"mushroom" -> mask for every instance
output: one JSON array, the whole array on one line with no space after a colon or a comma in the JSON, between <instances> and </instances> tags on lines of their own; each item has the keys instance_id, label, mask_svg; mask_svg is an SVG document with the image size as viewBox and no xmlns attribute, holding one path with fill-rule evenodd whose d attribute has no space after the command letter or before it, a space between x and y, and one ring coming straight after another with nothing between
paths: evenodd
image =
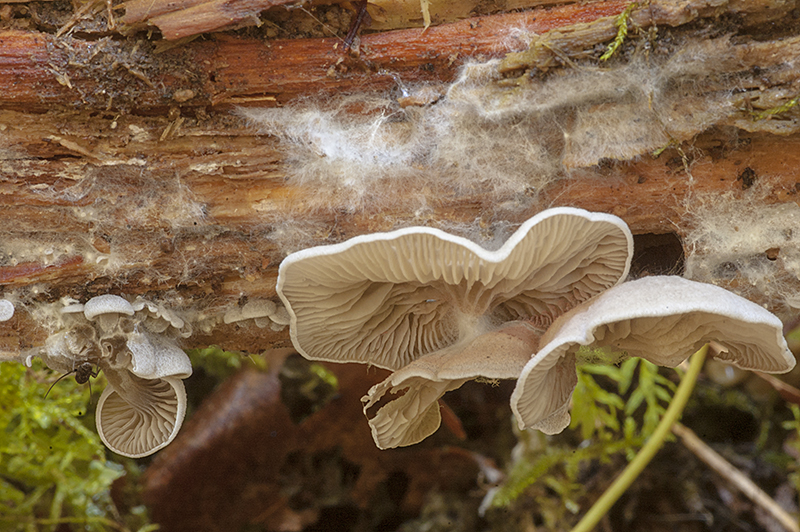
<instances>
[{"instance_id":1,"label":"mushroom","mask_svg":"<svg viewBox=\"0 0 800 532\"><path fill-rule=\"evenodd\" d=\"M0 322L8 321L13 317L15 309L14 304L10 301L6 299L0 299Z\"/></svg>"},{"instance_id":2,"label":"mushroom","mask_svg":"<svg viewBox=\"0 0 800 532\"><path fill-rule=\"evenodd\" d=\"M222 320L226 324L242 321L249 319L255 319L268 317L276 312L277 306L273 301L267 300L251 300L246 303L240 308L235 308L226 312Z\"/></svg>"},{"instance_id":3,"label":"mushroom","mask_svg":"<svg viewBox=\"0 0 800 532\"><path fill-rule=\"evenodd\" d=\"M775 373L790 371L796 363L782 334L782 323L777 317L758 305L717 286L691 281L675 276L653 276L621 284L576 307L556 320L540 339L541 350L526 364L520 375L511 399L511 406L520 428L535 428L550 434L560 432L569 424L569 401L577 380L575 368L576 355L580 346L604 347L642 358L659 365L674 367L708 342L714 358L744 369Z\"/></svg>"},{"instance_id":4,"label":"mushroom","mask_svg":"<svg viewBox=\"0 0 800 532\"><path fill-rule=\"evenodd\" d=\"M532 353L536 351L541 332L525 321L513 321L505 324L498 329L479 336L465 346L458 344L421 357L403 368L394 372L389 378L371 388L367 395L362 399L364 412L370 421L373 438L378 446L383 449L410 445L420 442L438 429L441 419L437 401L445 392L456 389L467 381L479 376L489 379L512 379L517 377ZM368 410L388 392L393 393L405 387L408 391L379 410L371 419Z\"/></svg>"},{"instance_id":5,"label":"mushroom","mask_svg":"<svg viewBox=\"0 0 800 532\"><path fill-rule=\"evenodd\" d=\"M264 328L268 326L273 330L280 331L288 324L289 320L288 314L283 306L279 306L274 302L270 300L250 300L240 308L237 307L226 312L223 317L223 322L226 324L253 319L257 327Z\"/></svg>"},{"instance_id":6,"label":"mushroom","mask_svg":"<svg viewBox=\"0 0 800 532\"><path fill-rule=\"evenodd\" d=\"M132 304L134 312L146 314L143 318L139 318L143 323L146 329L153 333L160 334L165 332L170 326L180 332L180 336L187 338L191 336L192 328L190 324L184 320L174 312L161 305L146 300L139 295Z\"/></svg>"},{"instance_id":7,"label":"mushroom","mask_svg":"<svg viewBox=\"0 0 800 532\"><path fill-rule=\"evenodd\" d=\"M180 429L186 410L186 392L181 378L141 379L128 374L128 379L118 381L115 386L108 385L98 401L96 416L96 424L99 436L107 447L118 454L133 458L140 458L151 454L171 443Z\"/></svg>"},{"instance_id":8,"label":"mushroom","mask_svg":"<svg viewBox=\"0 0 800 532\"><path fill-rule=\"evenodd\" d=\"M283 331L288 324L289 326L290 317L286 308L282 306L278 306L275 312L269 316L270 323L268 325L272 331ZM259 319L255 319L258 326L262 328L268 324L259 324Z\"/></svg>"},{"instance_id":9,"label":"mushroom","mask_svg":"<svg viewBox=\"0 0 800 532\"><path fill-rule=\"evenodd\" d=\"M98 432L105 445L118 454L134 458L147 456L169 444L176 437L185 416L187 400L182 380L193 373L188 356L179 348L164 338L140 331L137 327L129 336L126 345L129 363L124 367L114 366L113 361L121 357L105 357L98 364L106 376L109 383L98 401L96 420Z\"/></svg>"},{"instance_id":10,"label":"mushroom","mask_svg":"<svg viewBox=\"0 0 800 532\"><path fill-rule=\"evenodd\" d=\"M628 274L633 239L625 223L615 216L564 207L545 211L528 220L496 251L487 250L466 239L431 228L417 227L357 237L342 243L303 250L286 257L280 268L276 289L289 315L291 339L297 351L308 359L338 362L359 362L399 371L377 386L364 398L365 412L389 389L409 388L403 397L380 408L370 422L378 447L410 444L419 441L438 428L438 397L473 377L513 378L535 350L539 334L562 313L614 285ZM411 423L405 413L424 413L424 419ZM497 344L503 340L513 352L503 353Z\"/></svg>"},{"instance_id":11,"label":"mushroom","mask_svg":"<svg viewBox=\"0 0 800 532\"><path fill-rule=\"evenodd\" d=\"M122 315L132 316L134 313L134 308L129 302L120 296L108 294L91 298L85 305L83 311L86 319L92 321L96 320L102 332L112 332L117 326L119 319Z\"/></svg>"}]
</instances>

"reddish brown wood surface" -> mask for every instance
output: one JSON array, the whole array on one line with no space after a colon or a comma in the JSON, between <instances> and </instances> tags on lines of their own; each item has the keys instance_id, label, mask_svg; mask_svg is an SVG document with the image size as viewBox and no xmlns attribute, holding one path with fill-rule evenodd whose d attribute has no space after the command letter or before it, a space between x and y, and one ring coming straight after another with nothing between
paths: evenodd
<instances>
[{"instance_id":1,"label":"reddish brown wood surface","mask_svg":"<svg viewBox=\"0 0 800 532\"><path fill-rule=\"evenodd\" d=\"M39 112L54 108L112 110L120 107L139 112L160 113L172 106L187 108L251 103L266 105L313 93L364 90L383 90L394 85L398 77L408 84L423 81L450 81L465 59L497 57L505 53L524 49L525 43L513 37L514 32L542 33L560 26L586 22L618 14L626 4L623 0L590 5L585 8L574 6L476 18L432 28L401 30L363 36L357 57L344 53L340 39L335 38L259 40L217 35L208 40L196 41L156 54L145 39L133 43L104 40L92 41L28 32L0 31L0 108Z\"/></svg>"},{"instance_id":2,"label":"reddish brown wood surface","mask_svg":"<svg viewBox=\"0 0 800 532\"><path fill-rule=\"evenodd\" d=\"M501 57L526 46L518 30L537 33L551 65L556 47L581 57L599 54L614 34L614 17L629 3L616 1L480 17L437 27L363 35L358 56L343 55L336 38L264 40L220 33L163 50L140 33L127 38L96 35L90 38L13 30L0 31L0 244L7 256L0 257L0 296L14 295L34 307L68 296L81 300L107 292L167 299L176 307L217 314L247 298L275 298L277 268L284 255L299 248L340 241L355 235L415 224L491 226L498 222L518 223L550 205L569 205L620 215L636 233L686 233L692 226L693 198L707 194L744 193L738 177L748 167L760 178L764 205L799 201L800 141L792 117L757 123L749 118L711 128L678 149L669 148L656 159L645 153L631 160L569 170L514 210L503 206L519 198L462 190L457 193L429 184L419 190L395 189L398 201L348 210L314 201L317 190L285 180L291 171L278 138L258 134L230 112L236 104L280 105L298 97L352 91L381 94L398 82L451 81L460 65L473 58ZM789 101L800 87L797 70L780 66L795 37L788 22L775 37L779 44L771 53L763 25L753 33L742 23L736 46L752 43L772 69L760 76L762 87L738 87L771 96L777 104ZM215 342L231 349L257 350L288 343L288 334L230 324L193 335L184 345L202 346ZM675 25L707 15L706 25L721 24L718 13L742 7L691 2L689 6L650 2L646 20ZM47 334L23 308L10 322L0 323L0 348L10 354L43 342ZM541 54L511 56L522 76L557 76L560 71L539 69ZM745 6L763 20L784 16L753 1ZM422 216L401 199L412 194L428 206ZM746 63L748 81L756 77ZM649 42L643 32L637 43Z\"/></svg>"}]
</instances>

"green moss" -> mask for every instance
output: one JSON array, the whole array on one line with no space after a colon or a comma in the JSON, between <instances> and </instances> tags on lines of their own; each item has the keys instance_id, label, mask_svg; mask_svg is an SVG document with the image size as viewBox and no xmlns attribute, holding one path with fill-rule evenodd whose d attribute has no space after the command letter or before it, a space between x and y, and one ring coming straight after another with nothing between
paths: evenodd
<instances>
[{"instance_id":1,"label":"green moss","mask_svg":"<svg viewBox=\"0 0 800 532\"><path fill-rule=\"evenodd\" d=\"M575 502L586 494L578 476L593 461L608 462L613 456L624 453L630 460L656 428L675 389L675 384L659 372L658 366L639 358L630 358L619 365L605 364L586 364L578 366L578 382L573 394L570 429L579 433L583 443L577 448L572 444L541 440L538 445L527 445L531 450L513 465L505 482L497 491L492 501L494 507L506 507L536 484L542 484L559 495L561 508L576 507ZM581 350L578 358L599 361L619 360L620 354L602 350L592 351ZM527 433L521 436L540 437L545 436ZM556 521L564 516L551 516Z\"/></svg>"},{"instance_id":2,"label":"green moss","mask_svg":"<svg viewBox=\"0 0 800 532\"><path fill-rule=\"evenodd\" d=\"M197 349L187 350L193 369L203 369L206 374L221 381L235 373L240 369L248 365L262 370L266 368L266 362L264 358L260 356L250 356L237 352L226 351L218 346L212 346L204 349Z\"/></svg>"},{"instance_id":3,"label":"green moss","mask_svg":"<svg viewBox=\"0 0 800 532\"><path fill-rule=\"evenodd\" d=\"M638 2L632 2L627 6L623 12L618 15L615 21L615 25L617 28L617 34L614 40L609 45L605 53L600 58L601 61L606 61L612 57L613 55L623 43L628 33L628 24L632 10L639 6Z\"/></svg>"},{"instance_id":4,"label":"green moss","mask_svg":"<svg viewBox=\"0 0 800 532\"><path fill-rule=\"evenodd\" d=\"M105 459L105 449L94 429L93 416L89 412L89 388L76 383L73 378L65 378L54 387L46 400L44 396L54 377L37 358L30 370L17 363L0 363L0 427L5 427L0 434L0 527L4 530L41 530L54 529L61 523L82 524L84 530L99 531L120 528L112 517L113 504L110 494L111 483L125 474L123 466ZM102 387L96 380L92 389L96 396Z\"/></svg>"}]
</instances>

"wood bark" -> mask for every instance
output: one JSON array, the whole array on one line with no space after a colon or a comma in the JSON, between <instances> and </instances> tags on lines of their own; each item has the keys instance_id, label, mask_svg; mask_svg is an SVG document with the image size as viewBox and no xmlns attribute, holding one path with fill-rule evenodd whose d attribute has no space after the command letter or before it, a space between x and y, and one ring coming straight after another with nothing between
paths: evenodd
<instances>
[{"instance_id":1,"label":"wood bark","mask_svg":"<svg viewBox=\"0 0 800 532\"><path fill-rule=\"evenodd\" d=\"M617 33L618 17L630 3L607 1L477 17L430 28L364 33L356 51L344 52L340 38L263 39L244 32L211 34L187 43L159 41L142 31L128 34L80 32L78 24L61 36L57 30L0 28L0 294L18 303L14 319L0 324L0 349L9 357L43 343L49 331L41 327L33 310L67 296L81 301L108 292L168 301L177 310L189 308L208 319L250 298L276 299L275 284L280 260L295 247L336 242L360 234L420 223L418 215L400 206L346 210L312 208L313 189L286 179L293 172L278 137L260 134L230 111L237 105L278 106L305 98L357 92L382 94L402 83L449 84L467 60L501 58L507 79L554 75L577 61L598 56ZM468 223L519 222L551 205L569 205L620 215L636 233L675 233L681 238L691 227L691 199L704 194L743 193L742 174L747 168L762 178L763 204L797 202L800 185L800 134L796 133L797 109L788 105L784 112L755 121L745 108L737 119L703 128L689 141L660 153L572 169L537 193L525 209L508 214L498 207L498 198L483 191L442 196L436 189L417 190L431 208L422 223ZM733 45L750 47L735 71L749 71L748 81L762 76L762 86L742 88L764 94L761 108L790 104L800 91L796 2L651 2L631 16L641 45L653 31L649 46L659 47L659 33L670 27L702 36L738 32ZM187 347L214 345L252 351L289 344L287 332L221 323L211 329L199 330L184 342ZM274 235L301 216L305 233L283 242Z\"/></svg>"}]
</instances>

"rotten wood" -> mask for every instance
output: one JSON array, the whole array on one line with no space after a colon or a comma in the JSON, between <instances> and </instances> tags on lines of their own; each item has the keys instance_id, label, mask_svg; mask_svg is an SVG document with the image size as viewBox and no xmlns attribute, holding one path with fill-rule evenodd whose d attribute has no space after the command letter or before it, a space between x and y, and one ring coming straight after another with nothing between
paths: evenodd
<instances>
[{"instance_id":1,"label":"rotten wood","mask_svg":"<svg viewBox=\"0 0 800 532\"><path fill-rule=\"evenodd\" d=\"M289 9L304 10L303 3L292 0L185 0L176 2L171 0L130 0L119 6L126 11L121 22L134 27L141 25L156 26L166 40L177 40L224 29L275 24L265 11L278 6L285 6ZM418 0L375 0L367 5L354 7L359 19L369 11L369 29L382 31L452 23L476 14L487 15L532 8L543 5L574 4L571 0L546 1L538 0L510 0L483 4L477 0L434 0L422 3ZM352 12L351 3L343 0L316 0L314 6L344 4L345 12ZM307 10L308 16L317 18ZM585 5L580 11L586 11Z\"/></svg>"},{"instance_id":2,"label":"rotten wood","mask_svg":"<svg viewBox=\"0 0 800 532\"><path fill-rule=\"evenodd\" d=\"M464 191L457 194L434 187L405 191L422 199L430 209L422 216L401 202L349 211L315 206L316 189L286 180L292 169L278 138L256 132L230 111L237 104L279 105L303 97L358 91L382 94L399 83L451 83L463 63L474 58L504 58L515 63L507 71L530 79L547 63L550 75L558 75L558 56L596 56L613 36L615 18L629 2L611 1L485 16L429 28L362 35L358 55L344 54L339 40L328 38L264 40L224 33L167 48L138 33L127 38L64 36L30 31L0 30L0 294L25 301L12 320L0 324L0 348L7 357L43 343L48 334L25 309L69 296L81 301L108 292L170 300L178 308L195 308L210 316L249 298L276 299L275 282L281 258L298 248L340 241L359 234L415 224L480 224L490 229L495 222L519 223L547 206L570 205L622 216L635 233L675 233L681 238L691 229L692 198L706 194L743 193L740 177L746 168L763 178L764 205L799 201L800 136L792 119L755 121L748 114L706 130L686 145L668 149L655 158L645 153L627 161L572 168L517 210L502 207L516 198ZM746 87L750 94L770 94L761 108L787 101L800 87L798 70L779 67L797 49L797 34L788 23L774 39L741 35L734 44L742 47L737 67L764 85ZM720 13L758 20L787 16L785 10L767 9L769 3L655 2L634 17L638 26L697 23L685 31L722 32L730 27L715 28ZM289 344L288 333L222 324L212 330L198 331L183 345L196 348L215 343L227 348L253 351ZM539 34L530 54L508 55L525 50L525 34ZM742 107L751 100L739 96Z\"/></svg>"},{"instance_id":3,"label":"rotten wood","mask_svg":"<svg viewBox=\"0 0 800 532\"><path fill-rule=\"evenodd\" d=\"M559 10L523 12L476 18L427 29L410 29L362 36L357 58L346 53L340 39L332 38L259 40L217 34L210 40L196 41L158 53L152 43L142 38L123 41L104 39L89 41L71 37L57 39L49 34L0 30L0 108L32 112L42 112L55 108L165 114L172 107L190 109L212 105L223 110L241 104L272 105L304 95L359 90L381 91L394 86L399 78L408 84L436 81L451 82L460 64L472 58L489 58L524 49L526 42L509 37L509 27L520 32L543 33L566 24L579 24L617 15L627 2L614 0L583 9L569 5Z\"/></svg>"}]
</instances>

